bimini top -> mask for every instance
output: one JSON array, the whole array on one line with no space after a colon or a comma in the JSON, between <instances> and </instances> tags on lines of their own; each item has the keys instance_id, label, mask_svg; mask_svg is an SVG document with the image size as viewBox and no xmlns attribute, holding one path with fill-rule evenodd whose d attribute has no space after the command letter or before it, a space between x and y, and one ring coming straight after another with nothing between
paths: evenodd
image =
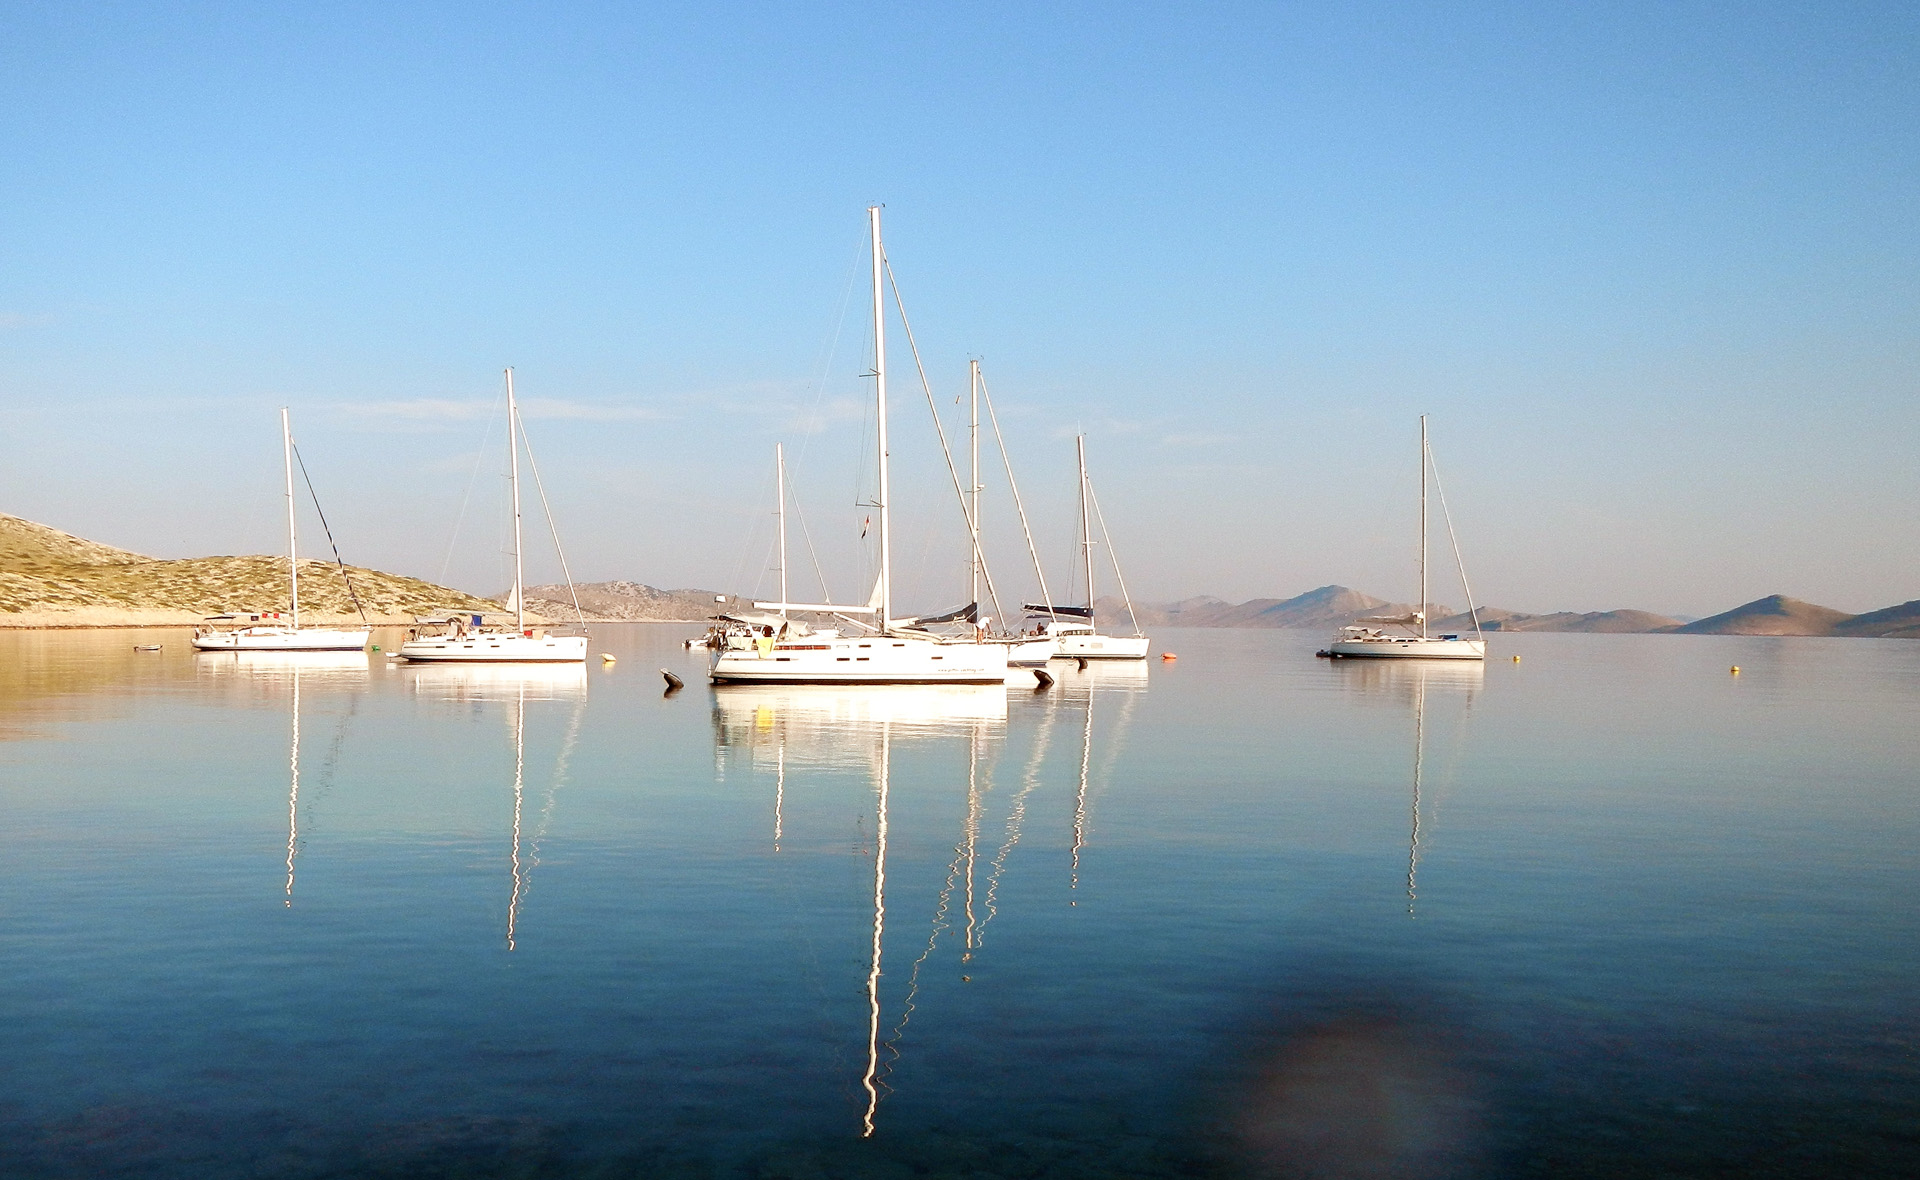
<instances>
[{"instance_id":1,"label":"bimini top","mask_svg":"<svg viewBox=\"0 0 1920 1180\"><path fill-rule=\"evenodd\" d=\"M748 612L736 612L719 614L711 617L717 620L737 623L751 627L766 627L778 629L784 626L791 635L804 636L812 633L812 628L802 620L788 618L784 619L776 614Z\"/></svg>"}]
</instances>

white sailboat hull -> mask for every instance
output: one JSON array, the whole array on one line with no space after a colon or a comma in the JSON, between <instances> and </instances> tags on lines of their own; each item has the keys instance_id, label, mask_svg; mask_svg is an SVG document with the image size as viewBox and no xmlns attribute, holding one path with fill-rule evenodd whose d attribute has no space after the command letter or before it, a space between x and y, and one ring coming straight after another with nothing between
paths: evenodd
<instances>
[{"instance_id":1,"label":"white sailboat hull","mask_svg":"<svg viewBox=\"0 0 1920 1180\"><path fill-rule=\"evenodd\" d=\"M1452 638L1406 636L1402 637L1387 636L1375 638L1335 640L1327 650L1329 656L1352 658L1390 658L1484 660L1486 652L1486 641Z\"/></svg>"},{"instance_id":2,"label":"white sailboat hull","mask_svg":"<svg viewBox=\"0 0 1920 1180\"><path fill-rule=\"evenodd\" d=\"M274 626L270 627L252 627L195 635L191 642L197 650L221 652L331 652L364 650L371 636L368 629L295 628Z\"/></svg>"},{"instance_id":3,"label":"white sailboat hull","mask_svg":"<svg viewBox=\"0 0 1920 1180\"><path fill-rule=\"evenodd\" d=\"M1144 636L1122 637L1083 633L1059 635L1055 637L1056 650L1053 658L1070 659L1102 659L1135 660L1146 659L1151 639Z\"/></svg>"},{"instance_id":4,"label":"white sailboat hull","mask_svg":"<svg viewBox=\"0 0 1920 1180\"><path fill-rule=\"evenodd\" d=\"M509 632L504 633L481 631L461 635L420 637L406 641L396 651L402 658L415 662L461 663L578 663L586 660L587 637L583 636L527 635Z\"/></svg>"},{"instance_id":5,"label":"white sailboat hull","mask_svg":"<svg viewBox=\"0 0 1920 1180\"><path fill-rule=\"evenodd\" d=\"M829 638L814 635L777 643L763 642L747 648L726 648L715 653L710 663L710 679L717 684L1003 684L1008 672L1009 645L996 643L950 642L892 636Z\"/></svg>"},{"instance_id":6,"label":"white sailboat hull","mask_svg":"<svg viewBox=\"0 0 1920 1180\"><path fill-rule=\"evenodd\" d=\"M1043 637L1010 644L1007 662L1009 667L1022 669L1043 668L1056 653L1056 640L1051 637Z\"/></svg>"}]
</instances>

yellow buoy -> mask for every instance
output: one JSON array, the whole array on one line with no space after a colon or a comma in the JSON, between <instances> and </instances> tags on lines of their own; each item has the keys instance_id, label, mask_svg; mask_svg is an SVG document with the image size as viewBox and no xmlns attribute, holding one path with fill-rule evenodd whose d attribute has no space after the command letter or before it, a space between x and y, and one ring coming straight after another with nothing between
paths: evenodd
<instances>
[{"instance_id":1,"label":"yellow buoy","mask_svg":"<svg viewBox=\"0 0 1920 1180\"><path fill-rule=\"evenodd\" d=\"M1518 654L1511 657L1513 663L1517 663L1521 662L1521 658Z\"/></svg>"},{"instance_id":2,"label":"yellow buoy","mask_svg":"<svg viewBox=\"0 0 1920 1180\"><path fill-rule=\"evenodd\" d=\"M1730 674L1737 676L1742 671L1738 665L1735 665L1730 668Z\"/></svg>"},{"instance_id":3,"label":"yellow buoy","mask_svg":"<svg viewBox=\"0 0 1920 1180\"><path fill-rule=\"evenodd\" d=\"M600 657L604 665L611 665L616 663L616 657L608 653L601 653Z\"/></svg>"}]
</instances>

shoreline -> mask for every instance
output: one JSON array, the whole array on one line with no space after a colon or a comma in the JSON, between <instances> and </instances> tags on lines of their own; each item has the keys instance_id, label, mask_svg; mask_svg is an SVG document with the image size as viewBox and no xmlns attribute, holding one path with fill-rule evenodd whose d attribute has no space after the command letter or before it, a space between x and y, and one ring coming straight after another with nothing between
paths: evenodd
<instances>
[{"instance_id":1,"label":"shoreline","mask_svg":"<svg viewBox=\"0 0 1920 1180\"><path fill-rule=\"evenodd\" d=\"M168 629L192 630L207 621L201 615L183 619L182 612L152 612L149 618L126 618L144 612L101 610L100 614L122 617L85 619L77 617L89 612L66 612L22 613L10 617L0 614L0 631L22 631ZM709 620L655 619L587 619L583 622L590 626L622 624L651 624L706 625ZM365 624L374 628L411 627L418 621L412 616L369 616ZM361 623L358 617L313 616L303 619L303 623L316 626L352 626ZM573 622L531 617L528 622L545 628L579 625Z\"/></svg>"},{"instance_id":2,"label":"shoreline","mask_svg":"<svg viewBox=\"0 0 1920 1180\"><path fill-rule=\"evenodd\" d=\"M20 613L10 616L0 613L0 632L104 630L192 630L206 621L203 617L175 611L134 611L101 609L94 611ZM1920 636L1824 635L1745 633L1730 632L1686 633L1670 631L1598 632L1554 631L1543 629L1507 632L1506 636L1533 634L1663 635L1672 637L1882 639L1914 639ZM707 626L711 619L588 618L581 621L585 626L634 625ZM412 616L370 616L365 624L375 629L411 627L418 621ZM1277 628L1215 627L1169 624L1168 630L1204 630L1317 631L1311 627ZM309 616L305 621L316 626L352 626L361 622L357 617ZM527 622L544 627L568 627L582 624L571 621L530 616ZM1501 632L1489 632L1489 637L1500 636ZM128 618L146 613L147 618Z\"/></svg>"}]
</instances>

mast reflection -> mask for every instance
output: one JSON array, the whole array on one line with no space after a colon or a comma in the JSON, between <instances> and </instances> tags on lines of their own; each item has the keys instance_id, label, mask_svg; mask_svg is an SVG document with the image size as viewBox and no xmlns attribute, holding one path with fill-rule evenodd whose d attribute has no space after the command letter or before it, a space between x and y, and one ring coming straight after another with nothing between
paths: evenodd
<instances>
[{"instance_id":1,"label":"mast reflection","mask_svg":"<svg viewBox=\"0 0 1920 1180\"><path fill-rule=\"evenodd\" d=\"M275 696L286 685L289 705L288 794L288 832L284 865L283 902L286 909L293 906L301 841L299 822L302 780L302 687L318 689L323 697L328 689L351 689L348 712L334 738L332 756L323 760L320 782L324 787L344 733L372 671L364 652L318 652L296 653L243 651L222 653L196 652L193 665L196 676L210 677L252 697Z\"/></svg>"},{"instance_id":2,"label":"mast reflection","mask_svg":"<svg viewBox=\"0 0 1920 1180\"><path fill-rule=\"evenodd\" d=\"M869 1005L868 1050L866 1072L862 1082L869 1098L863 1121L862 1137L870 1137L875 1133L879 1091L875 1083L878 1064L880 1009L879 983L881 970L885 909L884 889L888 828L888 800L891 742L890 725L883 722L881 728L876 794L874 909L870 970L867 979L867 994Z\"/></svg>"},{"instance_id":3,"label":"mast reflection","mask_svg":"<svg viewBox=\"0 0 1920 1180\"><path fill-rule=\"evenodd\" d=\"M526 883L522 870L520 853L524 774L524 745L525 689L522 685L514 702L513 731L515 752L514 765L510 863L511 887L506 932L506 946L510 952L516 949L516 933L519 905Z\"/></svg>"},{"instance_id":4,"label":"mast reflection","mask_svg":"<svg viewBox=\"0 0 1920 1180\"><path fill-rule=\"evenodd\" d=\"M1410 918L1414 916L1417 899L1417 873L1420 844L1422 809L1421 794L1425 730L1426 681L1423 676L1415 687L1415 738L1413 770L1411 814L1411 829L1407 878L1407 911Z\"/></svg>"},{"instance_id":5,"label":"mast reflection","mask_svg":"<svg viewBox=\"0 0 1920 1180\"><path fill-rule=\"evenodd\" d=\"M787 805L787 787L795 786L797 800L807 798L806 775L822 772L859 775L872 792L872 919L864 934L863 1027L866 1053L858 1071L859 1135L874 1136L907 1028L916 1017L926 970L945 937L959 943L961 970L969 969L999 908L999 889L1039 793L1049 782L1065 789L1064 775L1078 773L1072 807L1069 889L1078 887L1082 857L1092 832L1094 799L1138 696L1148 683L1144 667L1063 671L1059 684L1050 692L1010 691L1006 686L720 685L710 688L717 782L742 764L772 780L772 849L800 848L799 820ZM899 982L888 984L888 935L890 871L899 874L891 812L895 754L914 746L965 742L964 805L923 940ZM995 841L986 830L999 749L1014 702L1033 734L1021 757L1020 779L1004 806L1004 833ZM1056 724L1074 712L1082 730L1074 772L1059 759L1049 765ZM1096 710L1095 694L1118 695L1119 711ZM958 790L959 767L941 773ZM902 786L921 781L911 772Z\"/></svg>"},{"instance_id":6,"label":"mast reflection","mask_svg":"<svg viewBox=\"0 0 1920 1180\"><path fill-rule=\"evenodd\" d=\"M1479 661L1437 660L1339 660L1327 662L1346 688L1362 697L1405 701L1414 719L1406 890L1408 917L1417 917L1418 873L1428 826L1425 775L1428 699L1430 692L1460 694L1463 698L1463 716L1470 716L1474 698L1485 682L1485 665Z\"/></svg>"},{"instance_id":7,"label":"mast reflection","mask_svg":"<svg viewBox=\"0 0 1920 1180\"><path fill-rule=\"evenodd\" d=\"M774 848L780 848L786 832L785 790L789 772L861 770L870 778L874 824L871 928L868 933L864 987L865 1058L859 1077L861 1137L874 1136L892 1062L898 1058L896 1043L911 1016L922 968L945 928L954 890L965 879L971 925L973 879L983 779L982 746L1005 727L1008 690L1002 685L887 686L883 685L714 685L712 717L718 776L724 778L728 754L742 756L774 778ZM966 828L949 864L927 949L910 969L896 1024L884 1041L880 1033L887 1006L884 993L892 757L896 743L962 737L968 741L968 802Z\"/></svg>"},{"instance_id":8,"label":"mast reflection","mask_svg":"<svg viewBox=\"0 0 1920 1180\"><path fill-rule=\"evenodd\" d=\"M295 864L298 836L298 804L300 773L300 679L297 665L292 674L290 754L289 831L287 844L285 902L287 908L292 908L295 879Z\"/></svg>"},{"instance_id":9,"label":"mast reflection","mask_svg":"<svg viewBox=\"0 0 1920 1180\"><path fill-rule=\"evenodd\" d=\"M399 670L410 679L413 692L421 698L482 706L504 703L513 741L512 798L508 863L509 891L504 943L509 953L517 950L521 913L530 889L533 869L539 864L539 845L548 830L584 716L588 679L584 665L560 664L486 664L412 663ZM538 825L529 837L526 831L526 716L528 703L572 701L572 714L553 767Z\"/></svg>"}]
</instances>

